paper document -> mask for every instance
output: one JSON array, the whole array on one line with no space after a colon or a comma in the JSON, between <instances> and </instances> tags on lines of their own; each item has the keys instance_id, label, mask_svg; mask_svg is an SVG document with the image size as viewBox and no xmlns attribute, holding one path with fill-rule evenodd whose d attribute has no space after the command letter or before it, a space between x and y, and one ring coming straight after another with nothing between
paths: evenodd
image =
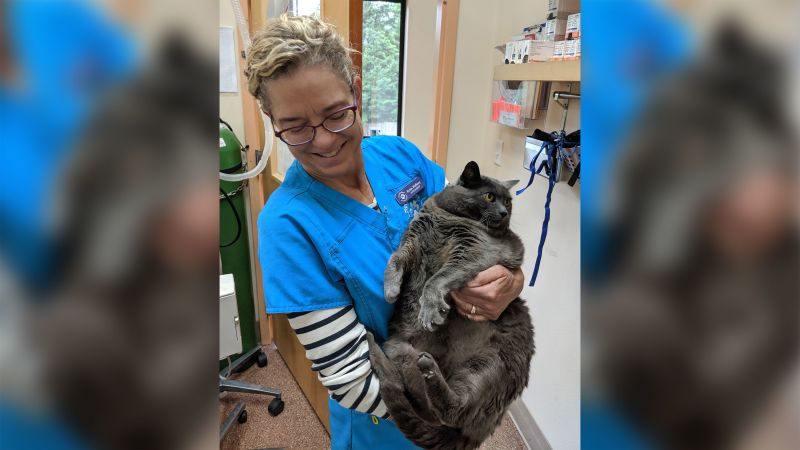
<instances>
[{"instance_id":1,"label":"paper document","mask_svg":"<svg viewBox=\"0 0 800 450\"><path fill-rule=\"evenodd\" d=\"M220 40L219 45L220 53L220 57L219 61L220 65L220 86L219 91L226 93L234 93L238 92L238 76L236 60L236 54L234 38L234 31L232 27L219 27L220 33Z\"/></svg>"}]
</instances>

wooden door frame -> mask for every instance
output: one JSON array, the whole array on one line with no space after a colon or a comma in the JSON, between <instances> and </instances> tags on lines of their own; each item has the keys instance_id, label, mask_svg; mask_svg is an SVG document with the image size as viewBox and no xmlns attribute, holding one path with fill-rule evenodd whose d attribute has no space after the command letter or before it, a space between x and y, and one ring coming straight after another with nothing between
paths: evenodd
<instances>
[{"instance_id":1,"label":"wooden door frame","mask_svg":"<svg viewBox=\"0 0 800 450\"><path fill-rule=\"evenodd\" d=\"M431 154L433 161L446 169L452 99L453 83L458 25L458 19L460 0L437 0L436 37L436 58L437 64L435 74L434 101L434 121L432 129L431 146Z\"/></svg>"},{"instance_id":2,"label":"wooden door frame","mask_svg":"<svg viewBox=\"0 0 800 450\"><path fill-rule=\"evenodd\" d=\"M250 211L249 224L252 240L250 250L257 257L253 258L255 278L255 290L254 294L259 304L257 311L259 321L260 343L264 345L271 344L273 339L271 318L266 314L263 289L262 270L257 253L258 245L257 218L266 201L267 193L265 189L269 174L263 173L247 181L247 188ZM247 167L252 168L257 165L257 155L264 147L265 140L259 106L256 100L247 89L241 89L245 141L249 146L246 156ZM240 3L251 36L264 25L269 0L247 0ZM238 55L242 70L239 70L240 86L247 86L247 80L243 70L245 62L244 57L240 51ZM244 47L240 34L236 32L236 37L239 49L243 51Z\"/></svg>"},{"instance_id":3,"label":"wooden door frame","mask_svg":"<svg viewBox=\"0 0 800 450\"><path fill-rule=\"evenodd\" d=\"M349 0L349 45L357 52L350 54L358 76L363 77L362 59L363 47L363 0ZM363 102L359 106L358 113L362 115ZM363 92L359 94L363 96Z\"/></svg>"},{"instance_id":4,"label":"wooden door frame","mask_svg":"<svg viewBox=\"0 0 800 450\"><path fill-rule=\"evenodd\" d=\"M357 52L352 54L352 59L359 76L363 74L362 67L363 37L363 0L349 0L349 45Z\"/></svg>"}]
</instances>

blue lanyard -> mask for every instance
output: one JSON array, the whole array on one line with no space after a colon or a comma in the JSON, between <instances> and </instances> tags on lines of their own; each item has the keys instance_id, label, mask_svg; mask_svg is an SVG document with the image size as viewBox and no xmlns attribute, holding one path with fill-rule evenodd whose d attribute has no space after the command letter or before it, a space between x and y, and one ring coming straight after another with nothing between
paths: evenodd
<instances>
[{"instance_id":1,"label":"blue lanyard","mask_svg":"<svg viewBox=\"0 0 800 450\"><path fill-rule=\"evenodd\" d=\"M550 217L550 207L552 192L557 180L563 146L563 138L560 134L556 137L555 142L544 142L535 157L531 159L530 166L531 176L526 186L516 192L517 197L524 192L532 183L536 175L541 173L547 163L549 167L548 188L546 196L545 211L534 269L529 285L530 287L534 286L539 272L543 248L546 239ZM539 156L547 148L546 158L535 171L535 164Z\"/></svg>"}]
</instances>

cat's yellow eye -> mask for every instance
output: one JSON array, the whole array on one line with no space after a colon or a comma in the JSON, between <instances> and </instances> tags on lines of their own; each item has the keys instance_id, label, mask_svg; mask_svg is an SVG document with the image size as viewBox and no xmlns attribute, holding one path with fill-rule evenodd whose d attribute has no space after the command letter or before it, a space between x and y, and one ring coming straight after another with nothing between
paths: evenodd
<instances>
[{"instance_id":1,"label":"cat's yellow eye","mask_svg":"<svg viewBox=\"0 0 800 450\"><path fill-rule=\"evenodd\" d=\"M505 206L507 207L511 205L511 199L505 199L504 202Z\"/></svg>"},{"instance_id":2,"label":"cat's yellow eye","mask_svg":"<svg viewBox=\"0 0 800 450\"><path fill-rule=\"evenodd\" d=\"M484 195L484 199L489 202L493 202L495 199L495 197L493 193L485 193Z\"/></svg>"}]
</instances>

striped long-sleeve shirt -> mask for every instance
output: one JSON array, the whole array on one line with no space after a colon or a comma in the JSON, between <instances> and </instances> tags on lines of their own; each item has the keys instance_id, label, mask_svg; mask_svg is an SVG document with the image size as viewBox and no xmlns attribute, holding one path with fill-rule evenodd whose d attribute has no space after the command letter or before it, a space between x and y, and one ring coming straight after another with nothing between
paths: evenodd
<instances>
[{"instance_id":1,"label":"striped long-sleeve shirt","mask_svg":"<svg viewBox=\"0 0 800 450\"><path fill-rule=\"evenodd\" d=\"M331 397L344 407L380 417L388 418L388 411L379 394L380 384L371 367L365 327L360 323L352 306L330 309L299 313L287 314L289 322L305 349L307 358L312 362L312 370L316 372L321 382L331 393Z\"/></svg>"}]
</instances>

